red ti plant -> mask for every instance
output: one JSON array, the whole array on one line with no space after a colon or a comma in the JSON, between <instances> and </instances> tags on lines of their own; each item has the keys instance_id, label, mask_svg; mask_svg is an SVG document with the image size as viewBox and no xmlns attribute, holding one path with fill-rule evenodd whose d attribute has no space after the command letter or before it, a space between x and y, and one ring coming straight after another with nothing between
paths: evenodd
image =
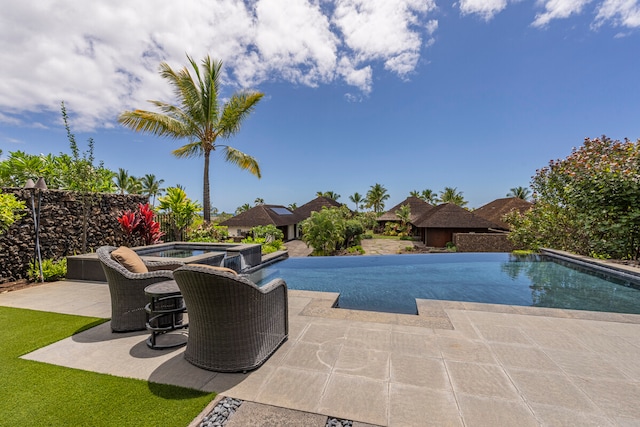
<instances>
[{"instance_id":1,"label":"red ti plant","mask_svg":"<svg viewBox=\"0 0 640 427\"><path fill-rule=\"evenodd\" d=\"M134 212L130 211L124 211L121 216L117 219L120 224L122 229L130 240L134 237L138 237L142 239L146 245L154 244L160 242L160 238L166 233L160 232L160 224L154 220L154 214L148 203L144 205L139 203L138 211Z\"/></svg>"}]
</instances>

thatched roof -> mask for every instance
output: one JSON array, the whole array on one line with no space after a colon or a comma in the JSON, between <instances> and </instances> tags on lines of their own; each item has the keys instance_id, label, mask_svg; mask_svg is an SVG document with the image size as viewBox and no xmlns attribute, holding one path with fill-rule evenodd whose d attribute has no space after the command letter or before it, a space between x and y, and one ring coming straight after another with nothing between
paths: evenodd
<instances>
[{"instance_id":1,"label":"thatched roof","mask_svg":"<svg viewBox=\"0 0 640 427\"><path fill-rule=\"evenodd\" d=\"M297 224L300 220L296 214L284 206L278 205L258 205L219 224L221 225L233 227L249 227L269 225L275 225L276 227Z\"/></svg>"},{"instance_id":2,"label":"thatched roof","mask_svg":"<svg viewBox=\"0 0 640 427\"><path fill-rule=\"evenodd\" d=\"M342 204L330 198L320 196L313 200L297 208L294 212L301 221L305 219L310 217L312 212L319 212L324 207L330 208L333 207L338 207L342 206Z\"/></svg>"},{"instance_id":3,"label":"thatched roof","mask_svg":"<svg viewBox=\"0 0 640 427\"><path fill-rule=\"evenodd\" d=\"M497 224L487 220L457 205L450 203L446 203L437 206L427 212L420 218L416 221L415 226L421 228L443 228L480 229L497 228Z\"/></svg>"},{"instance_id":4,"label":"thatched roof","mask_svg":"<svg viewBox=\"0 0 640 427\"><path fill-rule=\"evenodd\" d=\"M496 224L502 229L509 230L509 225L502 220L504 216L511 211L516 210L521 213L523 213L531 208L534 205L532 203L522 199L514 197L506 198L497 199L475 210L474 214L482 217Z\"/></svg>"},{"instance_id":5,"label":"thatched roof","mask_svg":"<svg viewBox=\"0 0 640 427\"><path fill-rule=\"evenodd\" d=\"M429 211L434 208L434 206L417 197L410 196L402 202L387 211L377 218L377 221L400 221L396 214L396 213L401 207L401 206L409 204L410 208L410 222L413 223L424 215Z\"/></svg>"}]
</instances>

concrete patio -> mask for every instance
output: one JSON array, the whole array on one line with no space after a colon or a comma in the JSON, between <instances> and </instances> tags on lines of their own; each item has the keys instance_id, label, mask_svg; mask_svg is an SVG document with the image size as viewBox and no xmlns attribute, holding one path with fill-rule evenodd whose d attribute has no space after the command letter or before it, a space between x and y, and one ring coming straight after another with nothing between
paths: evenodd
<instances>
[{"instance_id":1,"label":"concrete patio","mask_svg":"<svg viewBox=\"0 0 640 427\"><path fill-rule=\"evenodd\" d=\"M640 425L640 316L525 307L418 300L419 316L367 312L330 308L338 295L303 291L290 291L290 338L259 370L246 374L221 374L196 368L182 359L183 348L171 350L150 350L146 345L147 332L112 334L109 322L28 354L24 358L69 367L216 392L246 400L227 425L324 425L327 415L358 421L353 425L426 426L573 425L587 426ZM107 284L94 282L63 281L0 294L0 305L98 317L111 317Z\"/></svg>"}]
</instances>

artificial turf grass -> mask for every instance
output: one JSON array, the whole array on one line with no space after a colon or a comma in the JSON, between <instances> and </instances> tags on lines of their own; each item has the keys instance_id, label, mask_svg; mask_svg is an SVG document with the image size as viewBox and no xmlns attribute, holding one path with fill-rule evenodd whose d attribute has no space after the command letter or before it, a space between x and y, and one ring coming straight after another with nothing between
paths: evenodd
<instances>
[{"instance_id":1,"label":"artificial turf grass","mask_svg":"<svg viewBox=\"0 0 640 427\"><path fill-rule=\"evenodd\" d=\"M102 374L20 359L20 356L106 321L102 319L4 307L0 307L0 389L2 393L0 400L0 425L37 425L76 426L81 425L104 426L187 426L213 398L216 393L207 393L191 389Z\"/></svg>"}]
</instances>

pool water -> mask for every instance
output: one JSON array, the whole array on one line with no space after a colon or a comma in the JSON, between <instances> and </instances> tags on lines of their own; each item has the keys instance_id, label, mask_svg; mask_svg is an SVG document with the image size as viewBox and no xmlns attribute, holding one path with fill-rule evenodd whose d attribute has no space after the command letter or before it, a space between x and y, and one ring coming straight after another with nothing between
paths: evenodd
<instances>
[{"instance_id":1,"label":"pool water","mask_svg":"<svg viewBox=\"0 0 640 427\"><path fill-rule=\"evenodd\" d=\"M291 258L271 265L251 274L250 278L260 286L277 277L282 277L290 289L336 292L341 293L338 304L341 308L410 314L417 314L416 298L599 311L640 314L640 285L613 278L543 256L521 259L506 253L459 253L455 254L434 254Z\"/></svg>"},{"instance_id":2,"label":"pool water","mask_svg":"<svg viewBox=\"0 0 640 427\"><path fill-rule=\"evenodd\" d=\"M186 249L165 249L160 251L154 252L144 253L144 255L149 256L163 257L174 258L186 258L194 256L200 255L211 252L216 252L212 250Z\"/></svg>"}]
</instances>

